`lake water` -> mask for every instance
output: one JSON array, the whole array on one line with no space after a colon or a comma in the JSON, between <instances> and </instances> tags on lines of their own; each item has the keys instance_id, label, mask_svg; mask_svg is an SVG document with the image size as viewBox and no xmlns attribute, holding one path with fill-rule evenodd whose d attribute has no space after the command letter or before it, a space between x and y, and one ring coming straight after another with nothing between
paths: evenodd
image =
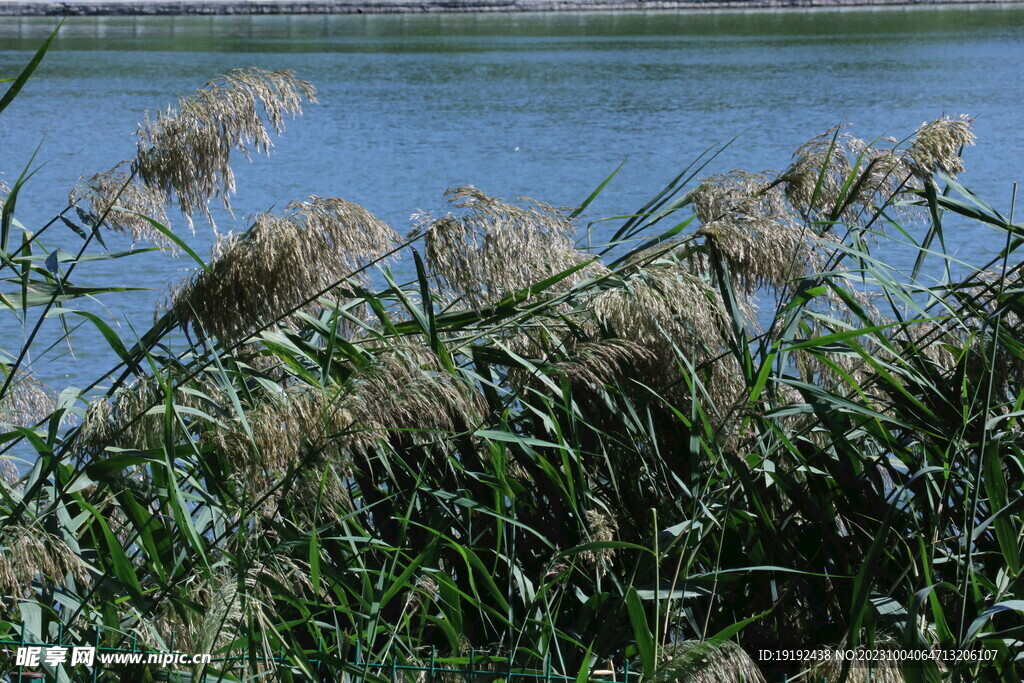
<instances>
[{"instance_id":1,"label":"lake water","mask_svg":"<svg viewBox=\"0 0 1024 683\"><path fill-rule=\"evenodd\" d=\"M975 115L979 144L967 153L968 171L961 179L1002 210L1008 209L1013 180L1024 180L1024 8L1003 8L752 13L110 18L70 19L31 83L0 118L0 168L12 182L39 146L35 164L43 164L19 199L17 217L35 228L65 205L66 193L78 177L106 169L133 153L132 133L145 111L160 108L231 67L291 68L318 87L321 101L290 125L271 156L238 166L237 222L219 215L220 229L243 228L245 215L312 194L339 196L364 205L404 233L414 210L439 208L445 187L470 183L500 197L527 195L558 205L575 205L624 160L627 164L588 214L593 219L633 211L708 146L741 135L711 170L784 168L798 144L838 123L852 122L859 137L908 136L923 120L961 112ZM161 289L187 274L188 261L155 255L77 272L89 282ZM0 18L0 76L14 76L55 24L54 20ZM36 371L59 385L83 382L110 357L90 335L81 333L73 357L63 352ZM158 294L149 292L110 298L109 317L145 329ZM975 227L957 234L954 246L969 260L993 253L999 246L996 233ZM202 227L192 242L205 255L212 237ZM9 350L17 344L18 330L6 329L0 344ZM69 234L53 244L76 245Z\"/></svg>"}]
</instances>

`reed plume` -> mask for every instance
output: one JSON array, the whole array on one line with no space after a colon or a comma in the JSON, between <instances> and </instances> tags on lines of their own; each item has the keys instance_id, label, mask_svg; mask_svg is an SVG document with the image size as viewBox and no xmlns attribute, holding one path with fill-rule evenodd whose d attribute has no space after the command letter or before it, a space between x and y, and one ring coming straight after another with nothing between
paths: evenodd
<instances>
[{"instance_id":1,"label":"reed plume","mask_svg":"<svg viewBox=\"0 0 1024 683\"><path fill-rule=\"evenodd\" d=\"M246 567L236 564L231 567L237 574L229 570L216 573L205 590L209 601L196 637L198 652L219 652L239 638L254 638L248 647L259 654L251 664L237 664L256 678L273 678L277 667L277 660L266 639L251 636L253 622L261 626L272 623L276 620L275 605L276 590L283 590L291 601L312 595L308 565L275 552L254 560Z\"/></svg>"},{"instance_id":2,"label":"reed plume","mask_svg":"<svg viewBox=\"0 0 1024 683\"><path fill-rule=\"evenodd\" d=\"M132 449L145 449L159 444L162 440L165 426L164 416L165 396L164 386L157 377L147 375L120 389L112 396L92 401L87 408L76 443L76 449L81 455L97 457L109 446ZM191 409L185 419L191 420L195 411L217 412L217 405L222 405L225 398L216 382L200 375L187 386L177 386L173 391L173 405ZM166 382L173 386L173 378L167 377Z\"/></svg>"},{"instance_id":3,"label":"reed plume","mask_svg":"<svg viewBox=\"0 0 1024 683\"><path fill-rule=\"evenodd\" d=\"M723 406L731 404L737 391L737 377L730 355L721 356L729 334L729 317L720 294L703 278L679 264L666 260L660 260L627 275L613 287L593 297L588 304L598 323L610 336L626 339L647 351L655 360L648 364L636 363L636 370L659 385L673 386L680 377L681 364L692 364L703 378L714 404ZM689 390L680 387L680 401L689 396ZM592 329L594 338L606 334Z\"/></svg>"},{"instance_id":4,"label":"reed plume","mask_svg":"<svg viewBox=\"0 0 1024 683\"><path fill-rule=\"evenodd\" d=\"M805 274L818 261L812 240L817 234L804 225L789 209L786 196L777 181L772 181L768 172L754 174L735 170L727 174L714 175L703 180L693 194L694 213L703 224L696 234L703 237L714 252L709 254L691 251L688 256L691 265L697 272L707 272L712 263L722 262L727 266L731 279L748 298L758 289L768 287L784 290ZM748 311L748 319L754 321L753 313Z\"/></svg>"},{"instance_id":5,"label":"reed plume","mask_svg":"<svg viewBox=\"0 0 1024 683\"><path fill-rule=\"evenodd\" d=\"M938 171L954 178L965 170L962 159L959 155L961 148L974 144L976 138L972 131L973 119L965 113L956 117L946 117L923 123L917 130L907 151L907 163L912 172L922 183L933 183L932 176Z\"/></svg>"},{"instance_id":6,"label":"reed plume","mask_svg":"<svg viewBox=\"0 0 1024 683\"><path fill-rule=\"evenodd\" d=\"M83 180L70 191L69 204L80 207L92 225L97 225L104 216L104 223L115 231L130 236L133 242L146 240L173 254L177 254L177 244L166 235L155 228L147 218L166 227L170 224L166 211L166 198L164 193L136 180L131 174L121 168L125 161L110 170Z\"/></svg>"},{"instance_id":7,"label":"reed plume","mask_svg":"<svg viewBox=\"0 0 1024 683\"><path fill-rule=\"evenodd\" d=\"M63 540L39 527L13 524L0 529L0 593L6 596L26 598L31 597L34 591L33 584L48 579L61 586L66 585L67 578L71 577L81 589L89 580L88 568L78 553L70 548Z\"/></svg>"},{"instance_id":8,"label":"reed plume","mask_svg":"<svg viewBox=\"0 0 1024 683\"><path fill-rule=\"evenodd\" d=\"M805 217L830 213L838 204L847 179L852 170L847 150L838 132L841 127L836 127L804 143L794 152L791 164L779 177L785 184L785 194L791 205Z\"/></svg>"},{"instance_id":9,"label":"reed plume","mask_svg":"<svg viewBox=\"0 0 1024 683\"><path fill-rule=\"evenodd\" d=\"M309 201L289 204L289 214L282 216L265 213L257 215L251 228L243 234L222 236L217 241L207 270L201 271L177 287L170 295L170 309L180 321L188 324L202 336L214 336L226 343L241 341L262 325L295 322L289 316L298 309L315 310L318 303L310 299L353 276L354 272L387 253L397 242L398 236L391 228L360 206L338 199L312 196ZM354 276L356 282L366 282L366 273Z\"/></svg>"},{"instance_id":10,"label":"reed plume","mask_svg":"<svg viewBox=\"0 0 1024 683\"><path fill-rule=\"evenodd\" d=\"M685 641L667 645L661 653L662 660L657 670L651 677L652 683L764 683L765 679L752 658L738 645L731 641L714 642L708 641Z\"/></svg>"},{"instance_id":11,"label":"reed plume","mask_svg":"<svg viewBox=\"0 0 1024 683\"><path fill-rule=\"evenodd\" d=\"M507 295L591 260L588 256L575 248L573 240L575 229L573 221L551 206L524 198L522 207L487 195L471 185L446 191L447 203L459 213L450 212L439 218L424 214L413 215L416 222L413 234L425 236L428 267L438 282L466 300L471 307L478 309ZM559 283L563 290L602 269L594 264Z\"/></svg>"},{"instance_id":12,"label":"reed plume","mask_svg":"<svg viewBox=\"0 0 1024 683\"><path fill-rule=\"evenodd\" d=\"M703 179L691 195L692 204L694 213L701 223L707 224L724 219L745 220L754 219L779 219L788 218L788 208L783 194L773 179L774 173L770 171L755 173L739 170L733 170L726 174L716 174Z\"/></svg>"},{"instance_id":13,"label":"reed plume","mask_svg":"<svg viewBox=\"0 0 1024 683\"><path fill-rule=\"evenodd\" d=\"M44 419L52 413L56 404L56 394L52 389L36 378L31 372L19 370L11 380L6 392L0 398L0 425L30 427ZM6 365L2 365L2 374L0 374L0 385L6 380L10 371Z\"/></svg>"},{"instance_id":14,"label":"reed plume","mask_svg":"<svg viewBox=\"0 0 1024 683\"><path fill-rule=\"evenodd\" d=\"M545 370L547 374L557 377L564 377L573 383L588 386L592 388L601 388L625 376L637 362L651 362L655 360L654 354L638 343L627 339L611 338L567 344L549 355Z\"/></svg>"},{"instance_id":15,"label":"reed plume","mask_svg":"<svg viewBox=\"0 0 1024 683\"><path fill-rule=\"evenodd\" d=\"M237 149L250 160L250 150L266 154L273 145L267 125L278 134L283 133L285 117L301 115L303 101L316 102L316 92L312 85L295 77L293 72L251 68L234 70L188 96L179 99L177 105L147 117L137 130L137 153L132 165L145 185L164 194L167 199L176 198L180 209L191 227L193 215L198 214L213 225L208 202L218 198L230 212L230 196L235 191L234 174L230 164L231 151Z\"/></svg>"},{"instance_id":16,"label":"reed plume","mask_svg":"<svg viewBox=\"0 0 1024 683\"><path fill-rule=\"evenodd\" d=\"M0 457L0 480L9 485L13 485L21 477L17 467L12 460L5 457Z\"/></svg>"},{"instance_id":17,"label":"reed plume","mask_svg":"<svg viewBox=\"0 0 1024 683\"><path fill-rule=\"evenodd\" d=\"M293 385L265 396L260 403L248 409L243 420L239 415L224 425L213 425L203 436L204 442L211 444L230 461L242 480L255 490L267 487L291 468L301 465L307 468L307 461L329 462L343 473L348 471L349 463L344 453L346 434L353 422L353 417L333 400L335 393L304 385Z\"/></svg>"},{"instance_id":18,"label":"reed plume","mask_svg":"<svg viewBox=\"0 0 1024 683\"><path fill-rule=\"evenodd\" d=\"M369 447L378 440L400 432L422 433L462 431L478 421L487 405L475 387L443 367L435 354L428 347L409 344L399 344L377 355L372 365L356 370L348 380L342 393L343 406L353 415L360 429L359 442L362 447Z\"/></svg>"},{"instance_id":19,"label":"reed plume","mask_svg":"<svg viewBox=\"0 0 1024 683\"><path fill-rule=\"evenodd\" d=\"M607 542L615 540L618 530L617 520L609 512L599 512L595 510L587 510L584 515L589 533L591 542ZM613 548L603 548L583 551L580 555L580 559L592 567L596 568L601 576L605 575L616 552Z\"/></svg>"}]
</instances>

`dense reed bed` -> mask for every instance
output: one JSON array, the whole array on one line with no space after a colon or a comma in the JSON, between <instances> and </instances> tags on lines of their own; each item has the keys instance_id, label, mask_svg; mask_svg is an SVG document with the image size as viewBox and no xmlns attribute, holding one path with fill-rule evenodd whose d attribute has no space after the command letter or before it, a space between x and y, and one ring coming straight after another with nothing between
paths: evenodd
<instances>
[{"instance_id":1,"label":"dense reed bed","mask_svg":"<svg viewBox=\"0 0 1024 683\"><path fill-rule=\"evenodd\" d=\"M607 244L583 248L581 217L599 192L573 210L497 198L471 186L449 190L443 212L419 215L405 237L357 205L339 198L301 197L281 212L257 214L246 231L222 236L205 262L166 223L175 210L206 223L211 201L229 202L236 156L263 152L316 91L291 73L248 70L227 74L139 125L137 156L73 189L68 207L42 230L30 231L16 220L17 197L32 190L28 172L3 187L2 292L6 326L24 326L25 348L5 349L0 399L5 475L0 483L0 635L2 639L215 653L211 665L163 673L180 680L391 680L390 664L490 670L480 681L545 670L585 681L595 670L640 672L650 681L831 680L1018 680L1022 671L1022 389L1021 226L957 183L962 151L974 141L969 117L939 118L899 141L865 142L839 127L810 140L777 172L706 175L714 148L618 225ZM78 297L116 295L116 290L73 285L88 258L135 258L92 250L108 229L196 260L195 273L170 291L151 328L134 342L75 306ZM38 321L47 316L96 326L120 361L88 387L57 392L35 380L30 359L59 340L40 338ZM763 657L764 650L962 652L955 658L845 663ZM945 252L944 223L953 215L1001 246L991 263L963 264ZM913 269L900 270L885 261L894 244L919 254ZM102 671L100 679L150 680L158 671ZM85 681L90 669L45 668L49 676ZM27 81L37 57L0 101L0 114ZM8 465L27 447L34 458L26 474ZM400 257L411 282L397 280L390 265ZM13 649L0 653L0 669L14 671Z\"/></svg>"}]
</instances>

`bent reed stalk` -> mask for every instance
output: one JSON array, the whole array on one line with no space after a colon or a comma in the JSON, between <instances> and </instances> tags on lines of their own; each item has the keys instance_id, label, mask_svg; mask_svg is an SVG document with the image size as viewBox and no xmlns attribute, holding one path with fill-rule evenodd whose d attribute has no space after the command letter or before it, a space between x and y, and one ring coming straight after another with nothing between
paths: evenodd
<instances>
[{"instance_id":1,"label":"bent reed stalk","mask_svg":"<svg viewBox=\"0 0 1024 683\"><path fill-rule=\"evenodd\" d=\"M1018 247L1021 228L959 185L963 148L975 140L967 116L925 123L905 142L868 143L836 128L800 147L783 173L734 171L671 185L645 206L671 206L667 213L639 211L618 231L635 239L611 260L578 245L575 217L538 202L501 200L470 186L449 191L440 216L419 214L406 240L357 204L313 196L221 237L210 260L173 290L153 329L131 348L94 320L123 363L96 380L115 384L107 394L44 391L13 361L0 394L5 439L34 449L39 461L27 474L1 480L3 637L45 642L58 631L66 644L182 646L215 653L214 662L171 676L388 680L377 667L442 665L454 676L471 661L481 671L541 676L547 663L573 679L605 666L642 672L646 680L778 680L825 671L817 662L759 658L766 649L982 652L955 660L923 658L885 666L886 680L1019 679L1021 491L1024 481L1019 418L1024 401ZM164 224L172 200L190 221L233 191L230 150L262 152L315 91L290 73L250 70L231 73L142 124L136 160L74 190L88 244L103 226L180 252L184 243ZM951 213L1006 236L1001 268L969 270L957 281L922 284L926 267L907 279L885 263L886 245L919 233L916 249L944 272L951 258L933 247ZM70 309L87 289L54 288L55 276L33 250L3 247L13 268L2 290L16 313ZM368 270L403 253L416 279L377 287Z\"/></svg>"}]
</instances>

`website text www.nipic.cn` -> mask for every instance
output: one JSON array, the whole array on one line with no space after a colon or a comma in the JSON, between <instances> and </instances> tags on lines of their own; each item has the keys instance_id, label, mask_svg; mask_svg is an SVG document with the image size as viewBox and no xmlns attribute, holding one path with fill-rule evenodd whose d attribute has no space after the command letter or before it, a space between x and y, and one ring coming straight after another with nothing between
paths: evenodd
<instances>
[{"instance_id":1,"label":"website text www.nipic.cn","mask_svg":"<svg viewBox=\"0 0 1024 683\"><path fill-rule=\"evenodd\" d=\"M187 665L209 663L212 657L209 653L191 655L183 653L135 652L103 652L94 647L61 647L23 646L17 648L15 665L21 667L37 667L45 665L52 667L65 665L78 666L146 664L171 665Z\"/></svg>"}]
</instances>

